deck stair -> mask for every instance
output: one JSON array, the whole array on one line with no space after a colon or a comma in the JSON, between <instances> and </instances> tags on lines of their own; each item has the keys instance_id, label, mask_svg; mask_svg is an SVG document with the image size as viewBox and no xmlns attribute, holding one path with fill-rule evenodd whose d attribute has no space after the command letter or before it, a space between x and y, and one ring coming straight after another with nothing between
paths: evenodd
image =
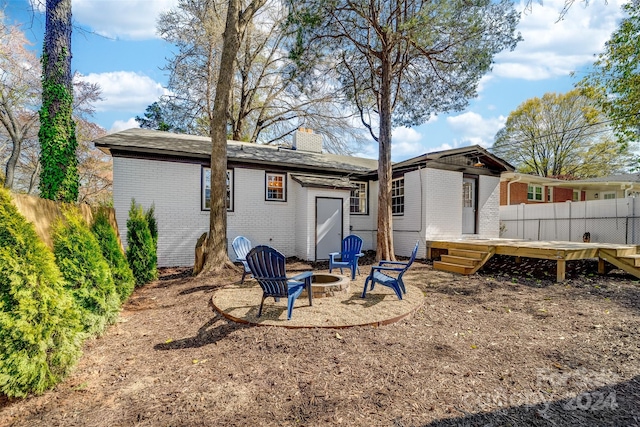
<instances>
[{"instance_id":1,"label":"deck stair","mask_svg":"<svg viewBox=\"0 0 640 427\"><path fill-rule=\"evenodd\" d=\"M600 261L606 261L634 276L640 278L640 254L637 253L637 247L634 251L630 250L608 249L601 248L598 254ZM605 270L603 266L599 266L599 270ZM604 273L604 271L599 272Z\"/></svg>"},{"instance_id":2,"label":"deck stair","mask_svg":"<svg viewBox=\"0 0 640 427\"><path fill-rule=\"evenodd\" d=\"M447 271L467 275L475 273L495 254L495 249L491 247L475 247L472 249L467 249L463 244L461 247L449 248L448 253L441 255L441 260L432 262L435 270Z\"/></svg>"}]
</instances>

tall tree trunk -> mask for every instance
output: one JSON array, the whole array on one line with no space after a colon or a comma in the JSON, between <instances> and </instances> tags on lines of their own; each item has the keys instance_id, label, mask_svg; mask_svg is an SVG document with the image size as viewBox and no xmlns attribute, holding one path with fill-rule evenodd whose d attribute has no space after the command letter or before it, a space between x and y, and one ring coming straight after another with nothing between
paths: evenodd
<instances>
[{"instance_id":1,"label":"tall tree trunk","mask_svg":"<svg viewBox=\"0 0 640 427\"><path fill-rule=\"evenodd\" d=\"M211 194L209 235L207 241L206 260L202 271L206 274L231 264L227 254L227 240L226 181L227 159L227 114L234 70L234 64L239 48L239 26L240 0L229 0L219 71L212 116L210 122L210 134L212 143L211 162Z\"/></svg>"},{"instance_id":2,"label":"tall tree trunk","mask_svg":"<svg viewBox=\"0 0 640 427\"><path fill-rule=\"evenodd\" d=\"M43 67L42 90L42 106L40 110L40 130L38 134L41 147L40 160L42 169L40 177L40 194L43 198L73 202L77 201L79 182L77 167L75 125L72 118L73 94L71 71L71 0L46 0L46 23L42 62Z\"/></svg>"},{"instance_id":3,"label":"tall tree trunk","mask_svg":"<svg viewBox=\"0 0 640 427\"><path fill-rule=\"evenodd\" d=\"M379 143L379 155L378 166L379 188L378 216L377 225L377 248L376 259L395 260L393 241L393 231L391 201L391 184L392 178L391 155L391 133L392 129L391 122L391 65L387 58L383 58L381 67L382 77L379 98L379 116L380 124L378 145Z\"/></svg>"}]
</instances>

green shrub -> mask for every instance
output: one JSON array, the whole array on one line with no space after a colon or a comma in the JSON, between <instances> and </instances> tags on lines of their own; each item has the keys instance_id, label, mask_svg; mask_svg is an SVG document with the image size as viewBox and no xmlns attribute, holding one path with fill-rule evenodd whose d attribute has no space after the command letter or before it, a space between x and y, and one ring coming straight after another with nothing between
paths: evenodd
<instances>
[{"instance_id":1,"label":"green shrub","mask_svg":"<svg viewBox=\"0 0 640 427\"><path fill-rule=\"evenodd\" d=\"M64 281L55 263L53 254L38 237L32 224L26 221L11 202L9 192L0 188L0 391L8 396L19 397L32 393L40 393L58 383L75 364L79 356L83 335L78 311L72 299L64 287Z\"/></svg>"},{"instance_id":2,"label":"green shrub","mask_svg":"<svg viewBox=\"0 0 640 427\"><path fill-rule=\"evenodd\" d=\"M122 250L115 231L109 222L108 217L104 211L99 211L96 215L92 229L100 246L102 253L110 268L113 280L122 303L131 295L135 285L135 280Z\"/></svg>"},{"instance_id":3,"label":"green shrub","mask_svg":"<svg viewBox=\"0 0 640 427\"><path fill-rule=\"evenodd\" d=\"M129 217L127 221L127 241L128 245L127 254L127 259L130 267L135 279L137 287L143 285L153 280L157 277L157 269L153 238L152 237L145 214L141 206L137 205L133 198L129 213Z\"/></svg>"},{"instance_id":4,"label":"green shrub","mask_svg":"<svg viewBox=\"0 0 640 427\"><path fill-rule=\"evenodd\" d=\"M155 206L153 203L145 213L145 216L152 239L153 243L153 250L151 254L150 253L152 265L157 266L157 251L158 235L158 231L157 222L155 216Z\"/></svg>"},{"instance_id":5,"label":"green shrub","mask_svg":"<svg viewBox=\"0 0 640 427\"><path fill-rule=\"evenodd\" d=\"M100 334L105 328L107 324L114 322L119 312L120 304L120 299L113 281L110 269L102 254L99 244L77 209L68 208L63 210L64 220L58 220L54 225L53 229L54 253L57 263L66 283L80 310L82 322L86 332L91 335Z\"/></svg>"}]
</instances>

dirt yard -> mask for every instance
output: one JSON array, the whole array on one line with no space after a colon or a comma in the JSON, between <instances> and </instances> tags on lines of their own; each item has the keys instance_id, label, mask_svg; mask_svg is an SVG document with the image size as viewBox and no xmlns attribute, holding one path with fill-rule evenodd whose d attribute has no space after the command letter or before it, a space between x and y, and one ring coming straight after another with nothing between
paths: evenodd
<instances>
[{"instance_id":1,"label":"dirt yard","mask_svg":"<svg viewBox=\"0 0 640 427\"><path fill-rule=\"evenodd\" d=\"M468 277L433 271L430 263L416 263L405 277L407 282L423 290L426 302L408 318L388 326L341 329L288 329L277 327L251 327L233 323L214 314L208 304L215 291L230 280L191 278L189 270L164 270L159 280L136 291L124 308L118 321L100 338L87 342L77 370L63 383L44 395L22 400L0 400L0 425L20 426L397 426L640 426L640 283L618 270L599 277L595 261L568 262L566 282L555 284L555 263L527 260L517 266L512 259L496 257L478 274ZM287 264L290 271L310 267L300 262ZM369 269L365 265L355 286L360 288Z\"/></svg>"}]
</instances>

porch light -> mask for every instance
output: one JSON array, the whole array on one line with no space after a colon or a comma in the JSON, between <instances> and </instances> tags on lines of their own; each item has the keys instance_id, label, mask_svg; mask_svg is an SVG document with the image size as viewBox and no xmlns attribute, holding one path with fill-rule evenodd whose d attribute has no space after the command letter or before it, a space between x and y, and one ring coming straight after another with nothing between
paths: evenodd
<instances>
[{"instance_id":1,"label":"porch light","mask_svg":"<svg viewBox=\"0 0 640 427\"><path fill-rule=\"evenodd\" d=\"M483 167L486 165L480 161L478 156L476 163L475 162L473 166L476 167Z\"/></svg>"}]
</instances>

